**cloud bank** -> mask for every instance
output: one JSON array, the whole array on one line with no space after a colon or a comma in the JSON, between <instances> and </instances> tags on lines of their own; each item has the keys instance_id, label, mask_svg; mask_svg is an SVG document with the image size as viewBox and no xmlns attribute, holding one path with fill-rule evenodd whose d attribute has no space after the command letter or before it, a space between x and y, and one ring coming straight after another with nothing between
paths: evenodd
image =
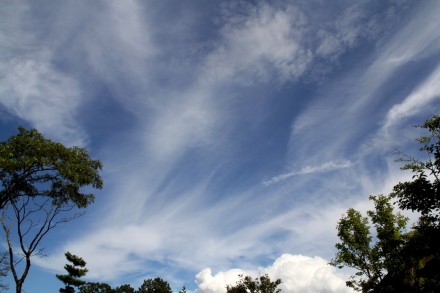
<instances>
[{"instance_id":1,"label":"cloud bank","mask_svg":"<svg viewBox=\"0 0 440 293\"><path fill-rule=\"evenodd\" d=\"M345 280L348 276L336 272L335 269L329 266L327 261L319 257L311 257L300 255L283 254L270 266L261 268L257 271L237 269L233 269L226 271L217 273L213 275L211 269L207 268L198 273L195 280L197 286L196 293L226 293L226 285L234 285L238 280L238 275L250 276L254 278L267 274L272 280L281 279L282 283L278 288L287 293L305 292L306 293L319 293L332 292L334 293L355 292L345 286Z\"/></svg>"}]
</instances>

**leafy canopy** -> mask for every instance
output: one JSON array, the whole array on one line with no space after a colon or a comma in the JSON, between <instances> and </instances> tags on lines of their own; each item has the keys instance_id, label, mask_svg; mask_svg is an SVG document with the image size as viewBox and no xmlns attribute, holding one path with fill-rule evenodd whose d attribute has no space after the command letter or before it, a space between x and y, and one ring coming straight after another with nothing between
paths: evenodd
<instances>
[{"instance_id":1,"label":"leafy canopy","mask_svg":"<svg viewBox=\"0 0 440 293\"><path fill-rule=\"evenodd\" d=\"M84 277L89 270L85 268L86 262L82 258L72 254L69 252L65 252L66 259L70 262L64 266L65 270L67 271L67 275L56 275L56 277L66 285L65 288L61 288L59 292L75 292L73 287L79 287L87 283L79 278Z\"/></svg>"},{"instance_id":2,"label":"leafy canopy","mask_svg":"<svg viewBox=\"0 0 440 293\"><path fill-rule=\"evenodd\" d=\"M346 214L339 221L337 226L338 236L342 242L336 243L337 254L330 264L341 268L345 266L353 268L357 270L356 274L346 282L347 286L359 291L366 292L372 292L383 279L387 272L392 272L398 267L401 260L400 252L402 251L403 245L406 238L405 228L408 218L404 217L398 213L394 213L389 197L382 195L378 196L369 196L375 205L375 210L368 211L367 213L375 229L375 238L371 234L371 229L368 217L364 217L360 212L353 209L349 209Z\"/></svg>"},{"instance_id":3,"label":"leafy canopy","mask_svg":"<svg viewBox=\"0 0 440 293\"><path fill-rule=\"evenodd\" d=\"M414 173L412 181L400 183L394 186L392 196L396 198L400 208L419 212L425 217L430 219L436 225L440 225L440 132L440 116L434 116L419 127L429 131L429 135L423 136L416 140L422 145L419 150L427 156L425 161L406 155L400 154L403 156L398 160L405 163L401 170L410 170Z\"/></svg>"},{"instance_id":4,"label":"leafy canopy","mask_svg":"<svg viewBox=\"0 0 440 293\"><path fill-rule=\"evenodd\" d=\"M1 184L0 197L0 208L4 207L7 202L21 196L44 196L51 197L56 204L60 205L66 202L72 202L82 209L94 201L94 195L90 193L82 193L81 188L87 186L100 189L104 186L99 173L103 166L100 161L91 159L86 150L76 147L69 148L59 143L46 139L35 129L27 130L19 127L19 133L0 143L0 180Z\"/></svg>"},{"instance_id":5,"label":"leafy canopy","mask_svg":"<svg viewBox=\"0 0 440 293\"><path fill-rule=\"evenodd\" d=\"M227 293L278 293L282 290L276 288L281 284L282 280L278 279L274 281L271 281L268 275L264 275L259 277L260 278L253 279L249 276L242 277L244 276L239 274L239 281L233 286L227 284Z\"/></svg>"},{"instance_id":6,"label":"leafy canopy","mask_svg":"<svg viewBox=\"0 0 440 293\"><path fill-rule=\"evenodd\" d=\"M158 277L155 277L157 278L144 280L143 284L140 287L137 292L140 293L171 293L172 291L170 286L168 282Z\"/></svg>"},{"instance_id":7,"label":"leafy canopy","mask_svg":"<svg viewBox=\"0 0 440 293\"><path fill-rule=\"evenodd\" d=\"M356 274L347 282L347 286L363 292L440 292L440 116L434 116L419 127L430 133L417 139L421 145L419 149L425 156L424 160L399 153L401 157L399 161L405 163L401 170L409 170L413 172L412 180L396 184L390 196L369 197L375 204L375 210L367 212L369 219L353 209L349 209L346 214L339 221L337 227L341 242L336 244L337 253L331 264L338 267L348 266L357 270ZM411 230L406 232L405 227L408 219L393 211L390 198L394 198L401 209L419 212L421 216ZM370 219L375 229L375 233L371 235Z\"/></svg>"}]
</instances>

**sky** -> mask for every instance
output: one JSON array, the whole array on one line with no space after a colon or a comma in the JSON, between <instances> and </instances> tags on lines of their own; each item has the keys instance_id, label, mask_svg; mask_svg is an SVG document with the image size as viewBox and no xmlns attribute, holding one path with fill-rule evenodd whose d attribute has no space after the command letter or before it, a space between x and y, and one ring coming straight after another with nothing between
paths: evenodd
<instances>
[{"instance_id":1,"label":"sky","mask_svg":"<svg viewBox=\"0 0 440 293\"><path fill-rule=\"evenodd\" d=\"M0 140L16 134L19 126L38 129L46 137L66 145L85 147L92 157L103 162L104 189L95 192L97 198L82 217L52 230L41 244L48 256L34 259L30 274L25 283L25 292L56 292L62 285L54 276L63 272L64 252L69 251L84 258L88 268L87 280L105 282L115 286L128 283L137 288L145 278L163 277L177 290L183 286L198 293L224 293L226 284L236 283L238 273L257 276L266 273L273 278L282 278L282 292L352 292L345 287L348 272L326 264L335 256L336 224L347 209L352 207L364 212L370 208L368 195L389 194L394 184L411 176L399 169L394 152L398 150L417 155L416 138L424 133L414 127L440 111L440 1L367 0L183 1L173 0L151 1L64 1L2 1L0 8Z\"/></svg>"}]
</instances>

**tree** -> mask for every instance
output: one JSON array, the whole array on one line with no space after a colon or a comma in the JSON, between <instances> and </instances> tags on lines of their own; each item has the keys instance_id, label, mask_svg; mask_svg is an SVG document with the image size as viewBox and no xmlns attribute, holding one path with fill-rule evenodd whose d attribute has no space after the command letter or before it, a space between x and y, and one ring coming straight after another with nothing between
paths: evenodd
<instances>
[{"instance_id":1,"label":"tree","mask_svg":"<svg viewBox=\"0 0 440 293\"><path fill-rule=\"evenodd\" d=\"M140 287L137 291L137 293L171 293L172 291L170 286L168 282L158 277L155 277L157 278L144 280L143 284Z\"/></svg>"},{"instance_id":2,"label":"tree","mask_svg":"<svg viewBox=\"0 0 440 293\"><path fill-rule=\"evenodd\" d=\"M114 289L114 293L134 293L136 292L134 288L130 287L132 286L128 284L123 284L125 285L118 286L118 287Z\"/></svg>"},{"instance_id":3,"label":"tree","mask_svg":"<svg viewBox=\"0 0 440 293\"><path fill-rule=\"evenodd\" d=\"M6 252L1 252L0 255L0 280L1 280L6 277L9 271L8 253ZM6 290L10 287L8 285L1 282L0 283L0 291L5 290Z\"/></svg>"},{"instance_id":4,"label":"tree","mask_svg":"<svg viewBox=\"0 0 440 293\"><path fill-rule=\"evenodd\" d=\"M394 186L391 196L396 199L401 209L416 211L421 214L418 222L415 226L413 236L409 240L405 254L419 261L418 266L413 269L416 275L416 280L421 292L440 292L440 116L435 115L423 124L417 127L429 131L428 135L420 137L416 140L422 145L418 150L425 154L425 160L420 159L400 153L400 157L399 161L404 163L402 170L410 170L413 174L412 181L400 182Z\"/></svg>"},{"instance_id":5,"label":"tree","mask_svg":"<svg viewBox=\"0 0 440 293\"><path fill-rule=\"evenodd\" d=\"M419 127L429 131L431 135L419 137L417 141L421 144L420 151L426 153L427 160L423 161L407 155L401 154L400 161L405 163L401 170L410 170L414 173L413 180L395 185L392 196L396 198L400 208L420 212L425 220L430 220L434 226L440 226L440 134L440 116L434 116Z\"/></svg>"},{"instance_id":6,"label":"tree","mask_svg":"<svg viewBox=\"0 0 440 293\"><path fill-rule=\"evenodd\" d=\"M72 254L69 252L65 253L66 258L70 263L66 264L64 267L68 274L66 275L56 275L57 278L65 284L65 288L61 288L59 292L70 293L76 292L75 291L74 287L79 287L85 284L85 281L78 279L86 275L89 270L85 268L86 262L82 258Z\"/></svg>"},{"instance_id":7,"label":"tree","mask_svg":"<svg viewBox=\"0 0 440 293\"><path fill-rule=\"evenodd\" d=\"M110 285L106 283L92 282L87 282L79 288L79 293L113 293L115 292L111 287Z\"/></svg>"},{"instance_id":8,"label":"tree","mask_svg":"<svg viewBox=\"0 0 440 293\"><path fill-rule=\"evenodd\" d=\"M400 162L404 162L403 170L411 170L414 174L411 181L401 182L395 185L390 196L369 197L375 202L375 211L369 211L368 214L376 230L372 236L370 229L368 218L364 217L357 211L349 209L346 214L338 223L338 236L342 242L336 244L337 253L331 264L339 267L348 266L356 269L357 273L347 282L347 286L367 292L440 292L440 141L440 116L434 116L419 127L429 131L429 135L420 137L417 141L422 145L419 150L426 154L426 161L400 153ZM394 214L390 199L394 198L401 209L416 211L422 215L410 231L404 231L407 220L398 213Z\"/></svg>"},{"instance_id":9,"label":"tree","mask_svg":"<svg viewBox=\"0 0 440 293\"><path fill-rule=\"evenodd\" d=\"M42 240L46 234L60 223L67 222L79 216L79 213L63 216L66 212L70 212L75 208L84 208L93 202L95 196L91 193L83 193L83 189L89 186L100 190L103 185L99 172L103 166L99 160L92 160L86 150L78 147L68 148L59 143L46 139L36 130L27 130L19 127L19 133L4 142L0 142L0 208L2 212L2 225L5 232L8 246L9 264L16 286L16 292L20 292L31 265L31 257L36 254L41 254L41 250L37 250ZM17 269L21 263L21 272Z\"/></svg>"},{"instance_id":10,"label":"tree","mask_svg":"<svg viewBox=\"0 0 440 293\"><path fill-rule=\"evenodd\" d=\"M282 282L280 278L274 281L271 281L268 275L264 275L257 278L253 280L250 276L243 277L243 275L239 275L239 281L233 286L227 284L226 290L227 288L227 293L278 293L282 290L277 288Z\"/></svg>"},{"instance_id":11,"label":"tree","mask_svg":"<svg viewBox=\"0 0 440 293\"><path fill-rule=\"evenodd\" d=\"M402 253L407 236L405 229L408 219L396 212L395 214L389 197L382 195L379 196L369 196L375 205L375 210L367 212L375 229L375 234L374 241L370 229L368 217L363 217L360 212L353 209L349 209L346 214L339 221L337 226L338 234L341 242L336 244L337 254L330 264L340 268L346 266L357 270L356 274L346 282L347 286L359 291L366 292L377 292L379 284L382 282L387 273L393 273L402 271L402 266L406 266Z\"/></svg>"},{"instance_id":12,"label":"tree","mask_svg":"<svg viewBox=\"0 0 440 293\"><path fill-rule=\"evenodd\" d=\"M135 290L131 285L127 284L122 285L117 287L113 289L110 285L106 283L94 282L88 282L83 285L79 288L79 293L135 293L139 292Z\"/></svg>"}]
</instances>

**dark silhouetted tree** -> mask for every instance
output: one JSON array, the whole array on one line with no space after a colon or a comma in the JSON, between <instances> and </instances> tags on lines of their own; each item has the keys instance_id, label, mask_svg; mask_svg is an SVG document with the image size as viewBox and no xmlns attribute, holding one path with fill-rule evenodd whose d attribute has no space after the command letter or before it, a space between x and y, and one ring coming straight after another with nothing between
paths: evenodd
<instances>
[{"instance_id":1,"label":"dark silhouetted tree","mask_svg":"<svg viewBox=\"0 0 440 293\"><path fill-rule=\"evenodd\" d=\"M440 292L440 116L434 116L419 127L428 131L428 135L420 137L417 141L421 144L420 150L425 156L425 160L399 153L399 161L404 163L402 170L409 170L413 172L412 180L396 184L390 197L396 199L397 203L401 209L419 212L421 216L411 230L405 233L403 229L407 220L393 211L389 198L382 196L370 198L376 202L375 211L369 211L368 215L376 229L375 237L371 236L368 219L353 209L349 209L346 214L338 223L338 235L341 242L335 245L338 251L331 264L339 267L348 266L356 269L358 273L346 282L348 286L364 292Z\"/></svg>"},{"instance_id":2,"label":"dark silhouetted tree","mask_svg":"<svg viewBox=\"0 0 440 293\"><path fill-rule=\"evenodd\" d=\"M0 208L2 212L1 222L6 235L10 268L16 287L16 292L20 293L31 266L31 257L42 252L38 249L41 241L47 233L58 225L78 217L81 213L66 214L77 208L84 208L94 201L94 194L82 192L84 187L102 188L103 183L99 174L102 164L96 160L92 160L86 150L76 147L68 148L59 143L46 139L36 130L27 130L20 127L18 135L13 136L4 142L0 142ZM15 238L18 243L14 243Z\"/></svg>"},{"instance_id":3,"label":"dark silhouetted tree","mask_svg":"<svg viewBox=\"0 0 440 293\"><path fill-rule=\"evenodd\" d=\"M137 291L137 293L172 293L171 288L168 282L158 277L157 278L144 280L143 284L141 285Z\"/></svg>"},{"instance_id":4,"label":"dark silhouetted tree","mask_svg":"<svg viewBox=\"0 0 440 293\"><path fill-rule=\"evenodd\" d=\"M227 293L278 293L282 290L277 288L282 282L280 278L274 281L271 281L268 275L264 275L259 277L260 278L253 279L249 276L242 277L244 276L239 274L239 281L234 285L227 285L226 290L227 288Z\"/></svg>"},{"instance_id":5,"label":"dark silhouetted tree","mask_svg":"<svg viewBox=\"0 0 440 293\"><path fill-rule=\"evenodd\" d=\"M80 286L85 284L86 282L80 279L81 277L85 276L88 271L85 267L86 263L82 258L72 254L69 252L65 253L66 258L70 263L66 264L64 267L68 274L64 275L56 275L57 278L65 284L65 288L61 288L58 292L65 293L71 293L75 292L75 287L79 288Z\"/></svg>"},{"instance_id":6,"label":"dark silhouetted tree","mask_svg":"<svg viewBox=\"0 0 440 293\"><path fill-rule=\"evenodd\" d=\"M106 283L92 282L87 282L79 288L79 293L113 293L115 292L111 287L110 285Z\"/></svg>"},{"instance_id":7,"label":"dark silhouetted tree","mask_svg":"<svg viewBox=\"0 0 440 293\"><path fill-rule=\"evenodd\" d=\"M387 272L400 271L404 268L405 264L402 253L407 236L405 229L408 219L396 212L395 214L389 197L381 195L376 197L371 195L370 200L375 202L375 210L366 212L368 215L375 229L375 235L374 240L371 233L370 221L359 212L353 209L349 209L344 217L340 219L337 226L338 234L341 242L336 244L337 252L336 257L332 260L330 264L341 268L345 266L356 269L356 274L347 282L347 286L359 291L366 292L374 292L382 281Z\"/></svg>"},{"instance_id":8,"label":"dark silhouetted tree","mask_svg":"<svg viewBox=\"0 0 440 293\"><path fill-rule=\"evenodd\" d=\"M132 285L126 284L119 286L114 289L114 293L135 293L136 291L135 289L130 286Z\"/></svg>"}]
</instances>

